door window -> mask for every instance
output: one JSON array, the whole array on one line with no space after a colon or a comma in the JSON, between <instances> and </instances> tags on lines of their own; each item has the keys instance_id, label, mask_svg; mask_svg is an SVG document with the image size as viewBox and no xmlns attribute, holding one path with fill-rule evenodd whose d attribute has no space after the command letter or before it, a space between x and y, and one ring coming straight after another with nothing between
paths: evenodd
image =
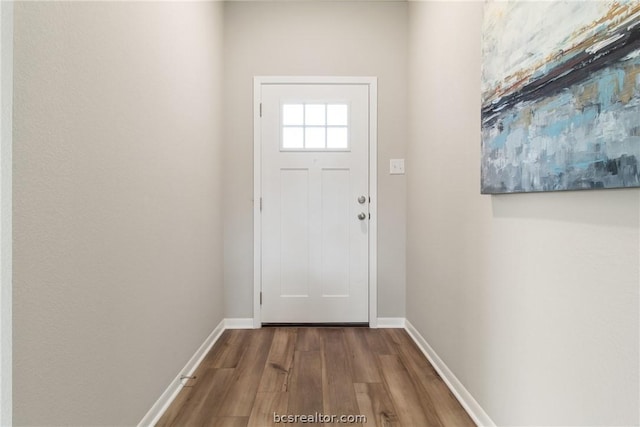
<instances>
[{"instance_id":1,"label":"door window","mask_svg":"<svg viewBox=\"0 0 640 427\"><path fill-rule=\"evenodd\" d=\"M296 103L298 104L283 104L281 118L281 151L349 151L349 111L347 104L314 103L310 104Z\"/></svg>"}]
</instances>

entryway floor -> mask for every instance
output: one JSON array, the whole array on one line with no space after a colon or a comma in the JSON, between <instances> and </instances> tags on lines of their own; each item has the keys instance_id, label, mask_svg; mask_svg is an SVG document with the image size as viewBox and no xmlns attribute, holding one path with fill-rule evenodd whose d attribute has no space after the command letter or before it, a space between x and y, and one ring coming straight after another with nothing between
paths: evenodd
<instances>
[{"instance_id":1,"label":"entryway floor","mask_svg":"<svg viewBox=\"0 0 640 427\"><path fill-rule=\"evenodd\" d=\"M193 375L197 378L189 381L156 426L261 427L290 425L301 426L386 426L401 427L474 426L472 421L425 357L404 330L339 327L266 327L261 329L225 331ZM366 422L348 423L361 414L366 417ZM300 416L311 417L311 421L326 421L333 416L333 422L310 423Z\"/></svg>"}]
</instances>

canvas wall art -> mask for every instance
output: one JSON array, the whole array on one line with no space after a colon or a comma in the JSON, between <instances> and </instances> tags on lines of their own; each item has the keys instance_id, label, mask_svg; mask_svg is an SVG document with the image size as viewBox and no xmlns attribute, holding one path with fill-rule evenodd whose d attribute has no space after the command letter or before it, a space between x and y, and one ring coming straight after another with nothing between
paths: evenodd
<instances>
[{"instance_id":1,"label":"canvas wall art","mask_svg":"<svg viewBox=\"0 0 640 427\"><path fill-rule=\"evenodd\" d=\"M482 129L481 190L483 194L640 187L640 0L595 1L490 1L485 4L482 47L483 60L482 77Z\"/></svg>"}]
</instances>

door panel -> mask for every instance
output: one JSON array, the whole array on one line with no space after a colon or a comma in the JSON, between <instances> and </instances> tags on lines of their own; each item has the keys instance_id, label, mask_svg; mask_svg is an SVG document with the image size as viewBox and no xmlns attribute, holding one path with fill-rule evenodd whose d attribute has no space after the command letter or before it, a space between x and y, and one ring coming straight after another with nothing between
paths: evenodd
<instances>
[{"instance_id":1,"label":"door panel","mask_svg":"<svg viewBox=\"0 0 640 427\"><path fill-rule=\"evenodd\" d=\"M324 85L262 84L261 89L262 115L260 126L262 148L261 169L262 202L261 221L261 246L262 323L368 322L369 172L369 102L367 85ZM362 195L366 201L362 204L358 200Z\"/></svg>"},{"instance_id":2,"label":"door panel","mask_svg":"<svg viewBox=\"0 0 640 427\"><path fill-rule=\"evenodd\" d=\"M322 226L321 230L322 248L322 296L326 297L333 296L349 296L349 282L350 262L349 257L350 249L350 228L349 207L350 169L323 169L321 177L322 193L321 197L322 209Z\"/></svg>"},{"instance_id":3,"label":"door panel","mask_svg":"<svg viewBox=\"0 0 640 427\"><path fill-rule=\"evenodd\" d=\"M287 260L289 268L281 269L281 284L280 295L285 296L309 296L309 278L307 273L309 268L309 184L309 171L305 169L281 169L280 174L281 197L280 234L281 241L280 246L280 260Z\"/></svg>"}]
</instances>

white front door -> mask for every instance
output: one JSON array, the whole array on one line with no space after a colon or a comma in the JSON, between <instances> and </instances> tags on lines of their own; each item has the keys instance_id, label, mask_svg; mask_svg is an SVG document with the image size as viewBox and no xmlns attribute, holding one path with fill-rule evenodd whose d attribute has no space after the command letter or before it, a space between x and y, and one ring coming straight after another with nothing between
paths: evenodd
<instances>
[{"instance_id":1,"label":"white front door","mask_svg":"<svg viewBox=\"0 0 640 427\"><path fill-rule=\"evenodd\" d=\"M261 147L261 248L262 323L323 323L368 322L369 318L369 165L369 85L357 84L262 84L260 129Z\"/></svg>"}]
</instances>

